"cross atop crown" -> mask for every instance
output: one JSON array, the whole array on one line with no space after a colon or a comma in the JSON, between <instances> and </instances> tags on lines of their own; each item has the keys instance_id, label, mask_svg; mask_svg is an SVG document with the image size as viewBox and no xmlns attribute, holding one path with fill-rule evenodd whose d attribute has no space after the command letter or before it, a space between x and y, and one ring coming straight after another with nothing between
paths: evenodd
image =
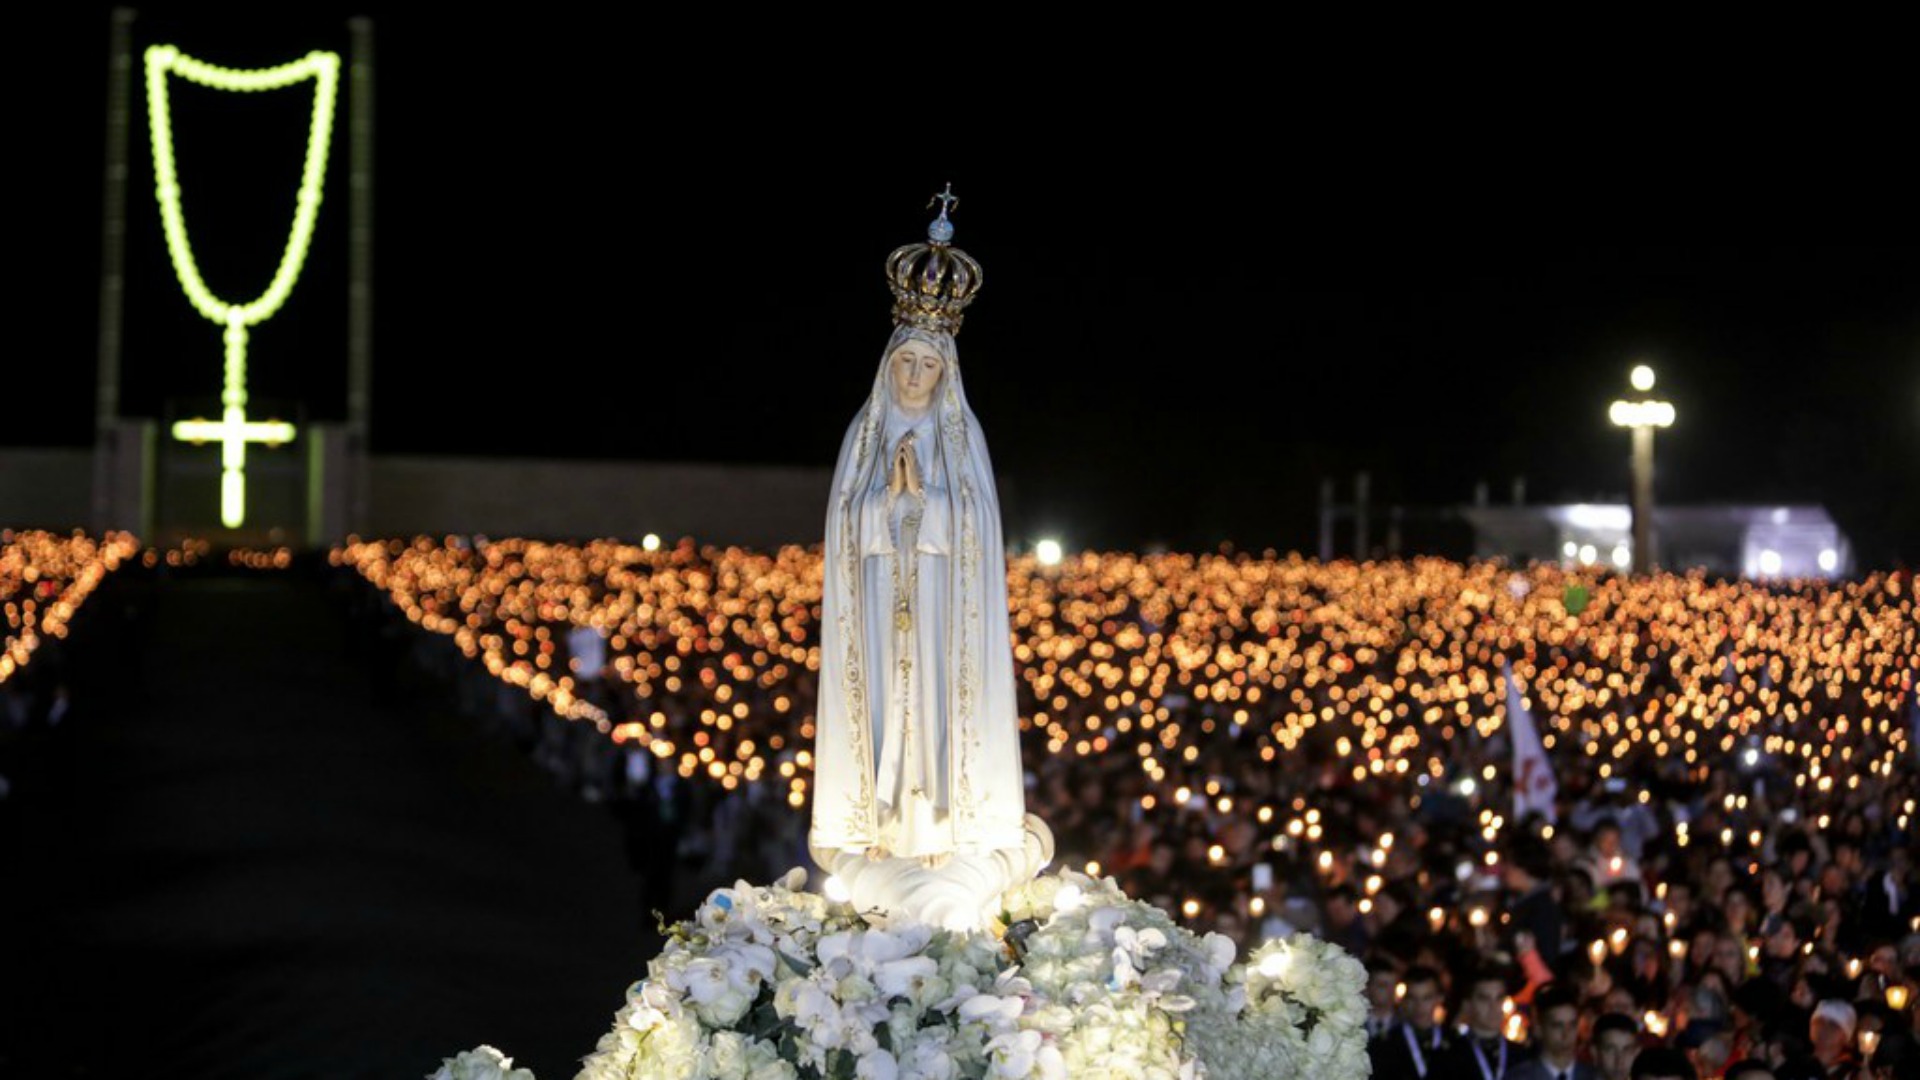
<instances>
[{"instance_id":1,"label":"cross atop crown","mask_svg":"<svg viewBox=\"0 0 1920 1080\"><path fill-rule=\"evenodd\" d=\"M959 198L951 193L951 183L947 182L943 191L932 197L927 205L930 209L936 202L941 204L940 213L930 225L928 231L929 239L936 244L946 244L951 241L953 234L953 227L948 218L949 210L957 208Z\"/></svg>"}]
</instances>

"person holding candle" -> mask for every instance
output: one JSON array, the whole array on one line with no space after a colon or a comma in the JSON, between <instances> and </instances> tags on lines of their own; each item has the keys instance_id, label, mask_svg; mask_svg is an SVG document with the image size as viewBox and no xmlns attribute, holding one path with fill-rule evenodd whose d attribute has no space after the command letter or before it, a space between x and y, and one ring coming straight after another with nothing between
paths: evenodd
<instances>
[{"instance_id":1,"label":"person holding candle","mask_svg":"<svg viewBox=\"0 0 1920 1080\"><path fill-rule=\"evenodd\" d=\"M1549 983L1534 996L1532 1032L1536 1056L1511 1070L1510 1080L1598 1080L1595 1066L1577 1059L1580 1020L1578 998L1572 987Z\"/></svg>"},{"instance_id":2,"label":"person holding candle","mask_svg":"<svg viewBox=\"0 0 1920 1080\"><path fill-rule=\"evenodd\" d=\"M1369 1046L1373 1080L1426 1080L1430 1077L1439 1078L1436 1070L1452 1049L1454 1038L1438 1021L1437 1012L1442 1002L1443 992L1439 972L1431 967L1416 965L1405 970L1400 982L1399 1021L1384 1034L1372 1040Z\"/></svg>"},{"instance_id":3,"label":"person holding candle","mask_svg":"<svg viewBox=\"0 0 1920 1080\"><path fill-rule=\"evenodd\" d=\"M1620 825L1614 817L1603 817L1594 826L1591 843L1583 863L1599 889L1607 889L1619 883L1633 883L1637 885L1641 880L1641 870L1639 864L1623 846Z\"/></svg>"},{"instance_id":4,"label":"person holding candle","mask_svg":"<svg viewBox=\"0 0 1920 1080\"><path fill-rule=\"evenodd\" d=\"M1441 1064L1435 1080L1509 1080L1513 1070L1530 1059L1531 1053L1527 1047L1508 1037L1504 1030L1507 1014L1507 1001L1514 988L1511 974L1502 965L1484 963L1470 974L1461 987L1460 1013L1465 1029Z\"/></svg>"},{"instance_id":5,"label":"person holding candle","mask_svg":"<svg viewBox=\"0 0 1920 1080\"><path fill-rule=\"evenodd\" d=\"M1858 1023L1857 1012L1849 1002L1828 998L1818 1004L1809 1023L1809 1038L1813 1046L1813 1057L1818 1061L1828 1080L1847 1080L1857 1073L1860 1063L1854 1049L1854 1039Z\"/></svg>"},{"instance_id":6,"label":"person holding candle","mask_svg":"<svg viewBox=\"0 0 1920 1080\"><path fill-rule=\"evenodd\" d=\"M1398 1021L1399 1013L1395 995L1402 985L1400 971L1390 958L1376 953L1370 956L1366 962L1368 977L1363 991L1368 1009L1365 1026L1369 1042L1377 1040L1388 1033Z\"/></svg>"},{"instance_id":7,"label":"person holding candle","mask_svg":"<svg viewBox=\"0 0 1920 1080\"><path fill-rule=\"evenodd\" d=\"M1502 863L1505 884L1512 898L1508 903L1509 925L1516 934L1523 931L1529 934L1542 960L1549 965L1557 964L1561 956L1566 921L1565 914L1551 888L1552 866L1551 855L1543 841L1524 835L1515 842L1512 855Z\"/></svg>"}]
</instances>

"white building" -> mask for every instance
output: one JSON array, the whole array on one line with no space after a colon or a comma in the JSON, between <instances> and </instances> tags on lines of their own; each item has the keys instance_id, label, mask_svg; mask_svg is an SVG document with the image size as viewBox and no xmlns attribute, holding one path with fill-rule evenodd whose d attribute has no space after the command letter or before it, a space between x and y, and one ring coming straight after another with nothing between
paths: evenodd
<instances>
[{"instance_id":1,"label":"white building","mask_svg":"<svg viewBox=\"0 0 1920 1080\"><path fill-rule=\"evenodd\" d=\"M1701 568L1715 574L1753 578L1842 578L1854 570L1850 544L1823 507L1815 505L1782 506L1660 506L1654 512L1655 565L1670 570ZM1632 516L1627 504L1572 504L1552 506L1467 506L1459 510L1475 531L1475 557L1530 561L1557 561L1570 566L1606 564L1623 571L1632 564Z\"/></svg>"}]
</instances>

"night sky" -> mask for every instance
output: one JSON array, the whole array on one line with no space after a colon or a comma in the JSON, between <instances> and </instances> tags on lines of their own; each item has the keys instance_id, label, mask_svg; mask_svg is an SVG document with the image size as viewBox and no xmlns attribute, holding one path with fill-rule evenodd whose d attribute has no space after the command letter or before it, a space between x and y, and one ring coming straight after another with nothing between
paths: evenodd
<instances>
[{"instance_id":1,"label":"night sky","mask_svg":"<svg viewBox=\"0 0 1920 1080\"><path fill-rule=\"evenodd\" d=\"M1085 61L949 57L882 64L875 47L785 48L771 26L759 44L577 14L440 24L419 10L374 10L378 38L375 452L831 464L891 327L881 265L892 247L924 237L927 196L949 181L960 196L956 242L984 264L985 286L958 341L970 393L999 472L1030 520L1078 545L1312 549L1319 479L1369 469L1379 501L1431 508L1466 502L1482 479L1500 500L1522 474L1530 501L1625 499L1628 439L1605 419L1634 362L1652 363L1680 421L1660 439L1659 498L1679 502L1823 502L1871 568L1920 557L1920 250L1911 172L1890 165L1915 128L1850 75L1815 90L1681 92L1657 73L1680 58L1640 56L1636 72L1538 64L1511 80L1475 67L1358 67L1296 41L1266 58L1276 73L1176 78L1148 39ZM27 15L39 62L0 76L16 108L12 262L29 273L10 357L7 445L84 445L92 437L107 7ZM291 220L309 91L236 98L174 83L175 129L190 230L213 288L230 299L264 288ZM131 415L211 408L219 389L218 331L193 313L172 277L157 221L141 96L134 132L124 408ZM315 251L287 309L253 333L251 391L256 406L313 420L345 411L345 118L341 117ZM275 4L268 15L179 4L142 8L135 49L164 40L213 63L252 68L347 44L344 5ZM1457 526L1414 526L1415 545L1458 545Z\"/></svg>"}]
</instances>

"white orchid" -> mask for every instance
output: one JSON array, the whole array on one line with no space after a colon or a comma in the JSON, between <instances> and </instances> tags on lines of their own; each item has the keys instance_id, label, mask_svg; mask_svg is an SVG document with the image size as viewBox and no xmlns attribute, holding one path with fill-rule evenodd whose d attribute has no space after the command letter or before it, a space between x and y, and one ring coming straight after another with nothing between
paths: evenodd
<instances>
[{"instance_id":1,"label":"white orchid","mask_svg":"<svg viewBox=\"0 0 1920 1080\"><path fill-rule=\"evenodd\" d=\"M856 1080L899 1080L899 1065L893 1054L886 1050L876 1048L858 1058L855 1071Z\"/></svg>"},{"instance_id":2,"label":"white orchid","mask_svg":"<svg viewBox=\"0 0 1920 1080\"><path fill-rule=\"evenodd\" d=\"M1167 943L1167 937L1161 930L1151 927L1136 930L1133 926L1121 925L1112 932L1116 950L1124 951L1136 966L1144 968L1153 951L1163 948Z\"/></svg>"},{"instance_id":3,"label":"white orchid","mask_svg":"<svg viewBox=\"0 0 1920 1080\"><path fill-rule=\"evenodd\" d=\"M1032 1031L1002 1033L987 1044L987 1054L990 1065L989 1077L1022 1080L1036 1074L1044 1036Z\"/></svg>"},{"instance_id":4,"label":"white orchid","mask_svg":"<svg viewBox=\"0 0 1920 1080\"><path fill-rule=\"evenodd\" d=\"M901 1047L898 1056L901 1068L900 1080L957 1080L958 1069L950 1043L951 1031L942 1024L913 1032L895 1045Z\"/></svg>"},{"instance_id":5,"label":"white orchid","mask_svg":"<svg viewBox=\"0 0 1920 1080\"><path fill-rule=\"evenodd\" d=\"M1024 1004L1018 997L1001 997L985 993L978 993L961 1003L957 1017L962 1023L979 1024L989 1028L1000 1029L1016 1023L1024 1010Z\"/></svg>"},{"instance_id":6,"label":"white orchid","mask_svg":"<svg viewBox=\"0 0 1920 1080\"><path fill-rule=\"evenodd\" d=\"M667 985L684 992L702 1021L710 1027L723 1028L738 1022L747 1012L757 995L760 980L754 977L751 968L729 964L727 956L717 955L694 960L668 978Z\"/></svg>"}]
</instances>

